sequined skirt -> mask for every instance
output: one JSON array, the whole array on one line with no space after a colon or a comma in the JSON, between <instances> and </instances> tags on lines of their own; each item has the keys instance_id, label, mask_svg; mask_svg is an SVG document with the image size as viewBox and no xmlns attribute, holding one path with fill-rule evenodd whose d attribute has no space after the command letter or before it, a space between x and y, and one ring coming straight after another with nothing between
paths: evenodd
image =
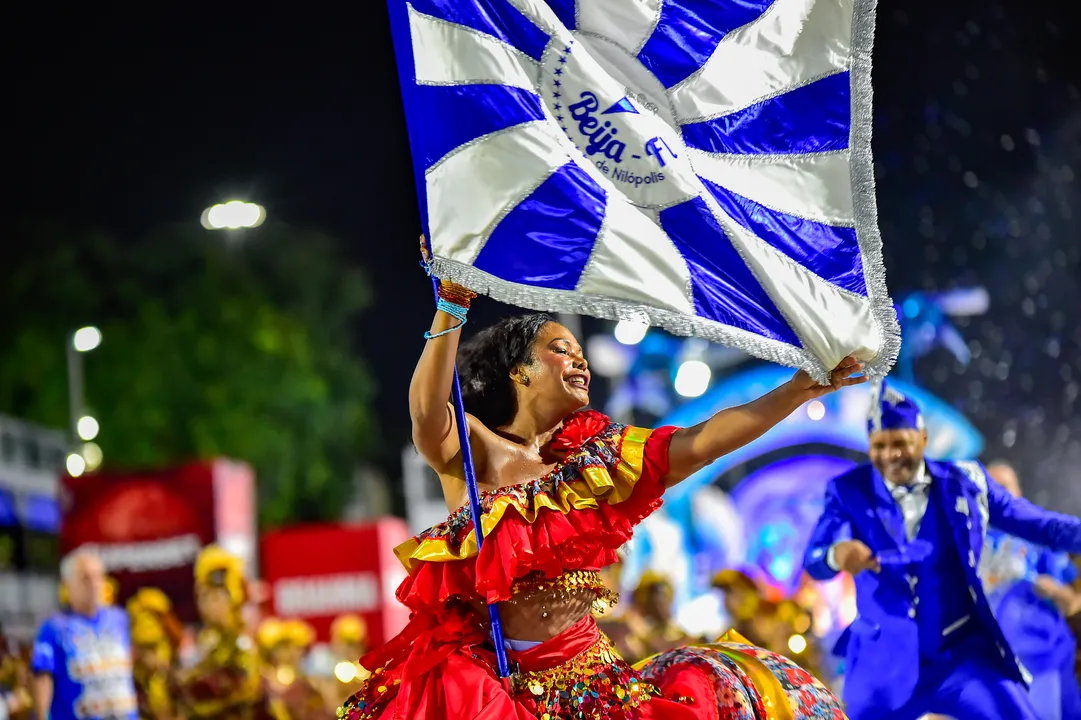
<instances>
[{"instance_id":1,"label":"sequined skirt","mask_svg":"<svg viewBox=\"0 0 1081 720\"><path fill-rule=\"evenodd\" d=\"M635 710L660 694L656 688L640 679L638 673L627 664L599 629L592 617L588 616L550 641L524 652L511 654L517 670L512 679L512 691L518 701L543 720L570 718L592 718L617 720L641 717Z\"/></svg>"},{"instance_id":2,"label":"sequined skirt","mask_svg":"<svg viewBox=\"0 0 1081 720\"><path fill-rule=\"evenodd\" d=\"M586 717L597 720L636 720L654 715L640 713L642 705L658 694L655 688L640 680L637 673L620 657L590 615L550 640L528 650L507 653L515 674L504 681L497 677L494 653L482 634L462 625L462 617L452 615L449 622L432 631L422 631L413 643L419 647L378 669L337 713L344 720L370 720L391 718L469 720L505 718L555 720ZM452 636L460 639L458 647L451 647Z\"/></svg>"},{"instance_id":3,"label":"sequined skirt","mask_svg":"<svg viewBox=\"0 0 1081 720\"><path fill-rule=\"evenodd\" d=\"M406 634L364 685L337 713L344 720L750 720L843 720L840 703L815 679L785 658L739 642L676 649L632 668L619 655L589 616L554 638L526 651L508 653L514 672L512 678L501 680L495 671L495 659L483 626L463 615L450 614Z\"/></svg>"}]
</instances>

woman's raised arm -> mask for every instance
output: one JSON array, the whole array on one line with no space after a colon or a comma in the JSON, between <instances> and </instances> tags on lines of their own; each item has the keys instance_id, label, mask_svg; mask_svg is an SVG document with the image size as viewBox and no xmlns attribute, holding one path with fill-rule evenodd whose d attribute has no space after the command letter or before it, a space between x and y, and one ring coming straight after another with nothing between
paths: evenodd
<instances>
[{"instance_id":1,"label":"woman's raised arm","mask_svg":"<svg viewBox=\"0 0 1081 720\"><path fill-rule=\"evenodd\" d=\"M436 471L442 471L459 452L460 448L454 416L450 403L455 363L466 309L473 294L463 288L443 283L440 290L440 300L422 353L414 372L409 389L409 401L413 441L417 449ZM430 260L423 235L421 241L422 254L426 262Z\"/></svg>"},{"instance_id":2,"label":"woman's raised arm","mask_svg":"<svg viewBox=\"0 0 1081 720\"><path fill-rule=\"evenodd\" d=\"M461 329L428 340L415 369L409 389L409 401L413 441L417 449L438 472L459 452L459 443L450 401L455 361ZM435 335L457 325L459 319L437 310L431 326L430 334Z\"/></svg>"},{"instance_id":3,"label":"woman's raised arm","mask_svg":"<svg viewBox=\"0 0 1081 720\"><path fill-rule=\"evenodd\" d=\"M816 383L803 371L798 372L789 382L750 403L721 411L696 426L680 429L672 436L669 447L669 471L665 478L666 485L675 484L708 465L717 459L757 439L806 402L841 388L865 382L866 377L856 375L864 367L855 358L849 357L843 360L831 374L831 384L823 386Z\"/></svg>"}]
</instances>

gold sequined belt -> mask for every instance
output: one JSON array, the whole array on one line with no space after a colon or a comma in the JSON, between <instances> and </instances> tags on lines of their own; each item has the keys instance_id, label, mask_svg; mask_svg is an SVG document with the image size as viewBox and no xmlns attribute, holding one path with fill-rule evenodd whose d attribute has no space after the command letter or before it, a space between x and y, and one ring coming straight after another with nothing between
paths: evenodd
<instances>
[{"instance_id":1,"label":"gold sequined belt","mask_svg":"<svg viewBox=\"0 0 1081 720\"><path fill-rule=\"evenodd\" d=\"M519 672L512 677L514 691L523 702L534 704L537 717L543 720L560 720L585 717L618 720L628 717L628 712L660 693L652 686L641 680L638 675L623 659L603 634L599 634L598 639L586 649L563 663L547 669Z\"/></svg>"},{"instance_id":2,"label":"gold sequined belt","mask_svg":"<svg viewBox=\"0 0 1081 720\"><path fill-rule=\"evenodd\" d=\"M616 604L620 595L608 588L599 571L573 570L556 577L539 575L531 576L517 580L512 587L512 594L527 596L555 590L567 595L581 591L591 592L595 595L594 611L600 614Z\"/></svg>"}]
</instances>

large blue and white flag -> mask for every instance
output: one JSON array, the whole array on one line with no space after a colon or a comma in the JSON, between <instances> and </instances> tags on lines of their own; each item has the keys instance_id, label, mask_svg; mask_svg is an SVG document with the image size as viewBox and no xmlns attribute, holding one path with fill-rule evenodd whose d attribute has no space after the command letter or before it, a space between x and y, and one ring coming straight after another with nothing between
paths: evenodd
<instances>
[{"instance_id":1,"label":"large blue and white flag","mask_svg":"<svg viewBox=\"0 0 1081 720\"><path fill-rule=\"evenodd\" d=\"M867 361L870 373L885 374L900 346L896 318L884 281L871 156L871 58L875 2L860 0L389 0L421 209L436 260L434 273L502 301L533 309L580 313L613 319L640 319L678 334L694 335L739 348L762 358L805 369L820 380L848 353Z\"/></svg>"}]
</instances>

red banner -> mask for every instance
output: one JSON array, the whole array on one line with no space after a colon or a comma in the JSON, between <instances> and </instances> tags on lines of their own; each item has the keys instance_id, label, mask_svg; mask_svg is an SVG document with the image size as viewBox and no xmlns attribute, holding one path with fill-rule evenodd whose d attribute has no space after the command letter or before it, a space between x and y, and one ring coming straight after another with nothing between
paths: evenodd
<instances>
[{"instance_id":1,"label":"red banner","mask_svg":"<svg viewBox=\"0 0 1081 720\"><path fill-rule=\"evenodd\" d=\"M253 473L244 465L224 460L190 464L171 469L138 473L104 473L62 478L61 505L63 514L60 537L61 554L87 545L99 553L107 570L119 583L119 600L123 602L142 586L158 587L171 598L182 621L196 620L193 592L194 559L205 544L220 542L250 561L254 542ZM224 510L221 501L229 497L247 499ZM221 516L227 513L228 537L220 537Z\"/></svg>"},{"instance_id":2,"label":"red banner","mask_svg":"<svg viewBox=\"0 0 1081 720\"><path fill-rule=\"evenodd\" d=\"M262 537L260 554L264 580L269 584L271 612L279 617L299 617L312 624L321 640L329 640L329 626L336 616L352 613L362 615L368 624L370 644L379 645L399 631L408 620L408 611L394 599L394 593L405 574L392 549L408 538L406 524L399 519L386 518L364 525L311 525L270 532Z\"/></svg>"}]
</instances>

